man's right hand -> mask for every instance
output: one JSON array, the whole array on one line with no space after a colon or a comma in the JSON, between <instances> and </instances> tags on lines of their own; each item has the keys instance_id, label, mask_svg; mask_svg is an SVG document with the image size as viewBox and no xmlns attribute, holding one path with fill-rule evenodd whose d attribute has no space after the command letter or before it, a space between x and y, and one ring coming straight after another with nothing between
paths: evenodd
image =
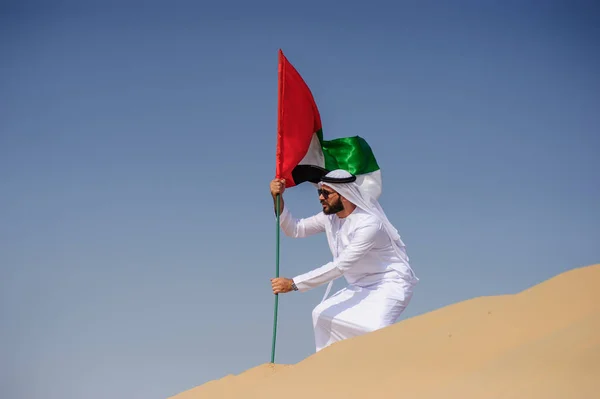
<instances>
[{"instance_id":1,"label":"man's right hand","mask_svg":"<svg viewBox=\"0 0 600 399\"><path fill-rule=\"evenodd\" d=\"M270 186L271 194L273 198L276 198L277 194L282 195L285 190L285 179L276 179L278 178L271 180Z\"/></svg>"}]
</instances>

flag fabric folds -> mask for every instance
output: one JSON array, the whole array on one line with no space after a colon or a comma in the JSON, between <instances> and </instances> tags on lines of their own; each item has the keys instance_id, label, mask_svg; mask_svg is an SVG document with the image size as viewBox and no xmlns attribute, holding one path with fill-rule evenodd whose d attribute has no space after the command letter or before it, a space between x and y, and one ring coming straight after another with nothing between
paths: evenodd
<instances>
[{"instance_id":1,"label":"flag fabric folds","mask_svg":"<svg viewBox=\"0 0 600 399\"><path fill-rule=\"evenodd\" d=\"M346 137L329 140L324 140L320 114L311 91L299 73L279 49L278 82L278 112L276 166L276 177L286 179L286 187L292 187L307 181L316 183L319 177L328 171L336 169L343 169L357 176L357 183L368 193L378 199L382 189L381 170L371 148L364 138L357 136Z\"/></svg>"}]
</instances>

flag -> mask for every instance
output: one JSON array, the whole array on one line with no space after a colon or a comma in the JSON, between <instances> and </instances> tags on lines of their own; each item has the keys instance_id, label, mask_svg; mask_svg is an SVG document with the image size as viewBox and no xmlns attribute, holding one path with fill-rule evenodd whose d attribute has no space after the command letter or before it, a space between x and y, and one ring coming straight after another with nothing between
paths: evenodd
<instances>
[{"instance_id":1,"label":"flag","mask_svg":"<svg viewBox=\"0 0 600 399\"><path fill-rule=\"evenodd\" d=\"M335 169L343 169L357 176L357 183L367 192L376 198L381 194L382 184L380 168L371 148L364 138L357 136L346 137L329 140L324 140L320 114L311 91L299 73L287 59L281 50L279 50L278 81L278 116L276 162L276 177L286 179L286 187L292 187L307 181L315 183L322 174Z\"/></svg>"}]
</instances>

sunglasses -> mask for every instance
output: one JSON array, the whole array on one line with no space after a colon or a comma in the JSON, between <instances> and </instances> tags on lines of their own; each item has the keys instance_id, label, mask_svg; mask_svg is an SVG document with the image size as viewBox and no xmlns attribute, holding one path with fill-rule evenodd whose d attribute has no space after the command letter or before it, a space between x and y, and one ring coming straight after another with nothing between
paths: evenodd
<instances>
[{"instance_id":1,"label":"sunglasses","mask_svg":"<svg viewBox=\"0 0 600 399\"><path fill-rule=\"evenodd\" d=\"M325 198L323 199L328 199L329 196L336 193L332 192L322 189L318 189L317 191L319 196L321 195Z\"/></svg>"}]
</instances>

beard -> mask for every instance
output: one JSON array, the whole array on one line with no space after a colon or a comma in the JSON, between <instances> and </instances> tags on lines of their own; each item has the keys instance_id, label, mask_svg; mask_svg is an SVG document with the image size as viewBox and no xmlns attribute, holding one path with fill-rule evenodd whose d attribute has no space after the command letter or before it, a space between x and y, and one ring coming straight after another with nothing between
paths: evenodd
<instances>
[{"instance_id":1,"label":"beard","mask_svg":"<svg viewBox=\"0 0 600 399\"><path fill-rule=\"evenodd\" d=\"M337 201L334 203L330 205L323 202L321 203L324 205L323 212L324 214L328 215L337 213L344 210L344 207L340 197L338 197Z\"/></svg>"}]
</instances>

